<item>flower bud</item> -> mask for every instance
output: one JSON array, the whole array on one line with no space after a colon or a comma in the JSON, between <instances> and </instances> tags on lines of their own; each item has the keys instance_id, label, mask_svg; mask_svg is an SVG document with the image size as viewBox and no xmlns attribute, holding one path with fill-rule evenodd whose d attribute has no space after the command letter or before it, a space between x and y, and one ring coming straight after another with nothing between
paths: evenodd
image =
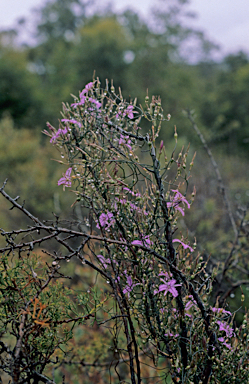
<instances>
[{"instance_id":1,"label":"flower bud","mask_svg":"<svg viewBox=\"0 0 249 384\"><path fill-rule=\"evenodd\" d=\"M160 144L160 154L163 148L163 143L164 145L163 141L163 139Z\"/></svg>"}]
</instances>

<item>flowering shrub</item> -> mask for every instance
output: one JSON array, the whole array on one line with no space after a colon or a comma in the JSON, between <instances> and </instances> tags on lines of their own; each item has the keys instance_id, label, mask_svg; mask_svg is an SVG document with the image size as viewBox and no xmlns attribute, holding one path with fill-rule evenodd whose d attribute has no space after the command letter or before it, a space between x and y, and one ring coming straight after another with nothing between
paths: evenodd
<instances>
[{"instance_id":1,"label":"flowering shrub","mask_svg":"<svg viewBox=\"0 0 249 384\"><path fill-rule=\"evenodd\" d=\"M246 382L249 374L248 353L248 314L245 312L243 325L239 329L235 326L233 313L209 301L215 274L209 275L206 270L207 262L195 251L196 243L177 233L177 219L184 215L186 207L190 209L195 193L188 191L189 172L194 162L187 168L187 151L174 158L174 152L168 161L162 141L158 151L156 144L162 124L166 124L170 117L164 118L160 98L153 97L151 101L146 97L146 108L136 106L136 101L127 103L123 98L121 92L117 95L113 86L102 90L97 79L87 85L71 105L63 105L63 117L57 130L48 123L49 131L44 132L50 137L50 141L59 151L66 170L58 184L71 190L75 195L75 204L80 205L85 218L83 222L63 226L58 219L49 226L35 218L12 198L8 197L12 204L30 217L33 222L30 232L45 231L47 235L32 239L32 247L53 238L62 246L61 251L50 255L57 266L75 257L102 277L113 300L112 310L105 322L119 321L116 325L124 335L125 345L117 337L115 350L118 355L115 365L128 360L131 384L152 382L156 379L143 376L143 363L148 362L160 371L160 380L170 380L175 383L237 383ZM5 253L30 249L31 241L18 243L14 240L6 242ZM144 120L148 121L151 126L149 133L141 134ZM21 233L13 231L5 236L9 239ZM175 166L175 173L169 177L169 170ZM99 318L96 309L96 321L102 324L103 319ZM98 360L93 365L98 367ZM2 194L7 195L2 189Z\"/></svg>"}]
</instances>

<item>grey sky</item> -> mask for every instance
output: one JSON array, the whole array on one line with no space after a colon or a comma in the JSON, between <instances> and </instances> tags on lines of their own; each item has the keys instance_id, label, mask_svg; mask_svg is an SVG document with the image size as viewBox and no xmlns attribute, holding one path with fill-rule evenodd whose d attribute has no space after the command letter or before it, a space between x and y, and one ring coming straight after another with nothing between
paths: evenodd
<instances>
[{"instance_id":1,"label":"grey sky","mask_svg":"<svg viewBox=\"0 0 249 384\"><path fill-rule=\"evenodd\" d=\"M220 44L223 53L235 52L241 49L249 53L249 0L191 0L188 9L197 13L198 17L190 23L192 26L196 26L205 31L207 36L213 41ZM0 0L0 28L11 27L17 18L24 16L30 16L30 9L41 5L45 0ZM113 0L115 10L122 10L128 7L128 6L141 11L145 15L155 1L151 0ZM108 0L102 0L101 3L108 3Z\"/></svg>"}]
</instances>

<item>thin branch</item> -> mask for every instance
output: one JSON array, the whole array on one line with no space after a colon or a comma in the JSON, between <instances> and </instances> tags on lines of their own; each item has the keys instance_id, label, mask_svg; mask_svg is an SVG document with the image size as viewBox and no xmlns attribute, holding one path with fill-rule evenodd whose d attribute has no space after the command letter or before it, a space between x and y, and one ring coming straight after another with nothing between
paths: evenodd
<instances>
[{"instance_id":1,"label":"thin branch","mask_svg":"<svg viewBox=\"0 0 249 384\"><path fill-rule=\"evenodd\" d=\"M8 179L6 179L3 184L3 185L0 189L0 193L8 200L17 208L21 210L21 211L25 213L25 215L29 217L32 221L40 225L42 225L42 222L28 211L28 210L25 209L24 206L17 203L16 198L14 199L9 196L4 190L5 186L6 186L7 182Z\"/></svg>"}]
</instances>

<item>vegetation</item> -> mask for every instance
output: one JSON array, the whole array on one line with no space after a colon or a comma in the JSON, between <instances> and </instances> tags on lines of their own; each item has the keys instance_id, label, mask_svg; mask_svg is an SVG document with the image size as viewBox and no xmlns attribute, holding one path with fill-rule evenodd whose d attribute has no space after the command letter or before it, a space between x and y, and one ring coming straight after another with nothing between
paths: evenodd
<instances>
[{"instance_id":1,"label":"vegetation","mask_svg":"<svg viewBox=\"0 0 249 384\"><path fill-rule=\"evenodd\" d=\"M248 131L247 102L249 57L242 52L226 57L219 64L210 60L212 50L217 48L203 34L185 26L183 17L188 1L160 2L160 13L155 7L148 24L135 12L115 13L109 8L95 13L93 3L76 0L52 0L34 14L36 29L32 46L16 44L26 21L21 19L15 30L1 32L0 51L0 161L2 180L0 207L1 299L1 379L16 383L84 383L152 382L158 381L186 383L214 382L225 383L247 381L248 375L248 237ZM47 120L50 142L41 134ZM95 70L99 77L89 84ZM198 55L190 56L193 45ZM64 99L62 117L58 112Z\"/></svg>"}]
</instances>

